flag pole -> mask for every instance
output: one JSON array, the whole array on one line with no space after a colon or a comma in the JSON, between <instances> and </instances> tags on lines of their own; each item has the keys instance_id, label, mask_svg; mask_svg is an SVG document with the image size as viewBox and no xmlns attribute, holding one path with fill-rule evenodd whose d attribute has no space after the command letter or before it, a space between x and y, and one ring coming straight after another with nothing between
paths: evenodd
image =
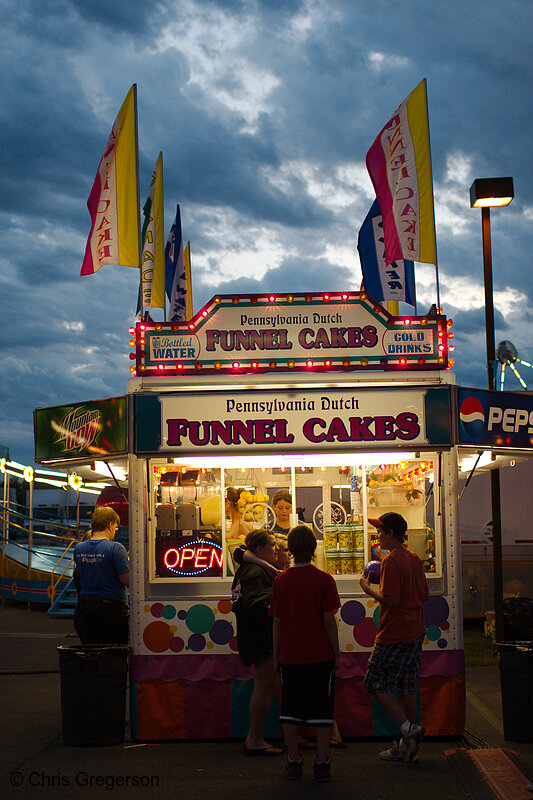
<instances>
[{"instance_id":1,"label":"flag pole","mask_svg":"<svg viewBox=\"0 0 533 800\"><path fill-rule=\"evenodd\" d=\"M167 248L167 244L166 242L165 247L164 263L165 277L165 306L164 311L163 320L166 324L167 320L167 314L166 293L166 271L167 253L166 246ZM170 311L170 300L169 302L169 306L168 307Z\"/></svg>"},{"instance_id":2,"label":"flag pole","mask_svg":"<svg viewBox=\"0 0 533 800\"><path fill-rule=\"evenodd\" d=\"M138 134L138 122L137 99L137 84L133 83L134 95L134 118L135 140L135 164L136 174L137 196L137 208L138 232L138 250L139 256L138 260L139 266L139 286L141 286L142 268L141 260L142 254L142 231L140 205L140 190L139 157ZM144 315L143 298L141 290L140 295L141 308L140 309L142 319Z\"/></svg>"},{"instance_id":3,"label":"flag pole","mask_svg":"<svg viewBox=\"0 0 533 800\"><path fill-rule=\"evenodd\" d=\"M161 185L161 193L162 205L161 209L162 219L161 230L163 250L163 262L162 266L163 272L163 320L166 321L166 304L165 281L165 256L164 252L165 244L164 235L165 237L164 220L164 185L163 178L164 174L163 163L163 155L161 151L161 173L160 177Z\"/></svg>"},{"instance_id":4,"label":"flag pole","mask_svg":"<svg viewBox=\"0 0 533 800\"><path fill-rule=\"evenodd\" d=\"M430 160L429 158L433 209L433 218L434 222L433 226L435 255L435 276L436 282L437 304L438 313L440 313L440 291L438 266L437 243L436 230L435 209L435 205L433 185L433 173L431 153L431 138L429 120L429 110L427 86L427 80L425 77L424 81L425 87L426 109L426 115L428 127L428 139L430 155Z\"/></svg>"},{"instance_id":5,"label":"flag pole","mask_svg":"<svg viewBox=\"0 0 533 800\"><path fill-rule=\"evenodd\" d=\"M193 317L193 306L192 283L192 273L190 247L190 241L188 241L185 249L185 253L186 281L187 290L186 305L186 319L189 320Z\"/></svg>"},{"instance_id":6,"label":"flag pole","mask_svg":"<svg viewBox=\"0 0 533 800\"><path fill-rule=\"evenodd\" d=\"M412 262L413 266L413 299L414 313L416 317L417 315L417 305L416 284L415 263L414 261Z\"/></svg>"}]
</instances>

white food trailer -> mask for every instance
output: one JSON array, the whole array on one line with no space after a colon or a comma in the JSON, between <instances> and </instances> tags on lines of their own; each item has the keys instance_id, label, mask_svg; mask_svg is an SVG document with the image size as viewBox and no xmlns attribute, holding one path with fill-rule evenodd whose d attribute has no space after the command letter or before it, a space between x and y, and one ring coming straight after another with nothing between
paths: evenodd
<instances>
[{"instance_id":1,"label":"white food trailer","mask_svg":"<svg viewBox=\"0 0 533 800\"><path fill-rule=\"evenodd\" d=\"M342 655L337 678L336 717L343 736L382 736L396 733L391 722L363 689L363 677L377 628L378 604L360 591L359 580L364 564L373 557L373 528L366 520L390 510L400 512L408 522L407 544L423 559L431 594L424 610L426 629L420 678L419 713L428 735L454 736L463 732L465 694L460 549L457 510L458 423L456 386L448 364L449 324L443 316L393 317L364 293L217 296L187 323L138 323L132 338L135 359L123 419L127 443L122 453L95 440L70 453L42 450L35 454L47 464L98 458L126 467L128 475L131 578L131 724L134 738L141 740L235 738L246 736L253 672L239 661L230 589L235 568L224 496L228 485L246 489L243 517L249 527L273 524L272 497L277 488L287 488L292 493L293 515L312 525L318 539L317 564L334 575L343 605L337 615ZM266 735L278 736L276 705L269 717Z\"/></svg>"}]
</instances>

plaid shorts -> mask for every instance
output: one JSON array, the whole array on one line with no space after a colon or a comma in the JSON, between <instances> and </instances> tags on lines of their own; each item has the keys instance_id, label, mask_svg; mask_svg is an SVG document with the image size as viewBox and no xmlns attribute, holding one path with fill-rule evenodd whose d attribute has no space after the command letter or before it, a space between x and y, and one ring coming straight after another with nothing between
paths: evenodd
<instances>
[{"instance_id":1,"label":"plaid shorts","mask_svg":"<svg viewBox=\"0 0 533 800\"><path fill-rule=\"evenodd\" d=\"M413 641L390 644L376 643L368 661L364 684L366 691L373 695L379 692L390 692L395 686L400 695L407 695L416 693L424 635Z\"/></svg>"}]
</instances>

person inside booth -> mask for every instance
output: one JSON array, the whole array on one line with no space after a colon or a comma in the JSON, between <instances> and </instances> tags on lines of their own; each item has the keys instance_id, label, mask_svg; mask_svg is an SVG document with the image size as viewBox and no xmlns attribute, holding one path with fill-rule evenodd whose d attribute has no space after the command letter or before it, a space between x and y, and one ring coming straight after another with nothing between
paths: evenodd
<instances>
[{"instance_id":1,"label":"person inside booth","mask_svg":"<svg viewBox=\"0 0 533 800\"><path fill-rule=\"evenodd\" d=\"M272 507L276 516L276 520L272 530L275 533L288 535L291 526L292 498L290 492L283 488L276 491L272 499Z\"/></svg>"},{"instance_id":2,"label":"person inside booth","mask_svg":"<svg viewBox=\"0 0 533 800\"><path fill-rule=\"evenodd\" d=\"M227 536L230 539L244 538L250 530L250 527L243 521L241 512L238 505L241 494L245 489L231 486L226 489L225 511L230 520L230 527Z\"/></svg>"}]
</instances>

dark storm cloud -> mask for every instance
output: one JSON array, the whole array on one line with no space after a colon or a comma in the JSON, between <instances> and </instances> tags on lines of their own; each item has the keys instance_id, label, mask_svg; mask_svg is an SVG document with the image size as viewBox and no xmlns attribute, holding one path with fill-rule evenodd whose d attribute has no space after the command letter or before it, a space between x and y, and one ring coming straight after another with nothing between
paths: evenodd
<instances>
[{"instance_id":1,"label":"dark storm cloud","mask_svg":"<svg viewBox=\"0 0 533 800\"><path fill-rule=\"evenodd\" d=\"M97 25L104 30L108 30L117 33L144 35L154 27L161 23L165 6L169 4L164 0L147 4L144 0L111 0L53 0L22 0L21 5L28 6L33 18L40 21L48 33L54 33L63 26L65 19Z\"/></svg>"},{"instance_id":2,"label":"dark storm cloud","mask_svg":"<svg viewBox=\"0 0 533 800\"><path fill-rule=\"evenodd\" d=\"M511 206L491 213L497 337L510 339L531 362L533 282L528 262L533 200L533 175L526 156L532 107L531 20L522 1L473 3L451 0L447 3L334 0L310 4L299 0L182 0L111 2L97 0L6 0L2 8L4 40L10 44L0 52L3 80L0 122L0 221L3 233L0 273L4 311L1 327L0 370L4 396L0 412L0 441L32 453L32 408L124 393L130 365L127 330L134 317L138 282L134 270L106 267L93 277L78 279L90 222L86 202L112 123L131 83L138 82L141 205L145 198L157 153L163 149L167 231L179 201L185 239L192 240L195 311L216 293L356 289L360 279L356 234L372 200L354 177L340 178L344 169L363 167L366 151L393 111L422 78L427 77L436 205L443 221L437 232L442 289L446 293L459 281L466 307L453 309L457 377L460 384L486 385L480 213L469 208L468 191L472 178L501 174L514 176L516 197ZM505 318L498 305L508 288L521 298ZM248 250L249 276L241 276L236 268L240 249ZM353 267L346 267L346 253L353 253ZM354 200L339 201L337 195L351 194Z\"/></svg>"},{"instance_id":3,"label":"dark storm cloud","mask_svg":"<svg viewBox=\"0 0 533 800\"><path fill-rule=\"evenodd\" d=\"M485 333L485 311L484 306L467 311L456 310L452 313L454 337L453 342L454 348L453 357L455 362L453 367L459 385L486 388L487 380ZM515 338L513 332L513 325L495 308L495 347L503 339ZM509 376L512 385L505 388L519 388L509 370Z\"/></svg>"},{"instance_id":4,"label":"dark storm cloud","mask_svg":"<svg viewBox=\"0 0 533 800\"><path fill-rule=\"evenodd\" d=\"M278 20L280 16L284 18L298 12L305 4L304 0L254 0L223 0L198 0L198 6L221 9L238 14L256 9L268 16L273 15Z\"/></svg>"},{"instance_id":5,"label":"dark storm cloud","mask_svg":"<svg viewBox=\"0 0 533 800\"><path fill-rule=\"evenodd\" d=\"M80 256L81 237L73 237L73 242L69 239L67 226L52 225L48 220L32 215L26 218L23 226L10 224L10 219L7 213L0 213L0 223L4 231L4 245L11 251L17 248L14 239L24 239L25 245L11 262L10 267L16 277L16 283L5 288L4 293L12 289L20 299L21 289L33 289L40 292L45 284L67 284L79 280L79 269L73 268L76 263L81 267Z\"/></svg>"},{"instance_id":6,"label":"dark storm cloud","mask_svg":"<svg viewBox=\"0 0 533 800\"><path fill-rule=\"evenodd\" d=\"M7 211L29 215L42 215L44 209L48 219L53 216L62 218L72 212L72 202L87 185L84 173L84 161L87 153L94 152L98 139L94 132L95 119L80 96L80 88L76 81L54 69L53 88L39 67L37 54L29 55L26 63L6 64L4 53L2 71L11 77L3 93L5 105L2 124L2 147L0 157L0 207Z\"/></svg>"},{"instance_id":7,"label":"dark storm cloud","mask_svg":"<svg viewBox=\"0 0 533 800\"><path fill-rule=\"evenodd\" d=\"M3 292L3 316L1 328L0 371L2 378L2 403L0 409L0 441L10 440L12 458L27 461L33 459L33 409L124 394L129 373L128 329L134 312L137 286L134 270L111 268L111 274L103 279L99 276L64 284L57 282L48 286L25 287L23 296L13 285Z\"/></svg>"},{"instance_id":8,"label":"dark storm cloud","mask_svg":"<svg viewBox=\"0 0 533 800\"><path fill-rule=\"evenodd\" d=\"M192 108L188 108L187 119L191 122L173 149L173 156L166 159L165 173L168 177L167 196L183 197L197 203L227 206L255 218L270 222L281 222L290 227L304 227L329 217L308 194L301 180L297 176L291 177L289 192L277 190L269 184L261 174L262 167L279 167L280 156L260 131L257 136L235 134L217 120L213 120Z\"/></svg>"},{"instance_id":9,"label":"dark storm cloud","mask_svg":"<svg viewBox=\"0 0 533 800\"><path fill-rule=\"evenodd\" d=\"M344 9L340 17L334 13L321 25L315 27L303 44L289 48L282 57L285 80L277 90L289 132L297 130L304 147L326 159L333 155L363 157L376 135L400 102L422 78L427 77L435 178L441 179L450 146L466 151L476 150L476 167L482 172L490 164L501 174L523 174L524 168L521 146L515 146L527 126L532 104L527 87L531 85L533 68L529 57L531 27L524 17L523 2L511 2L502 16L499 3L466 4L457 1L445 4L428 4L422 0L409 0L405 3L376 2L371 4L344 2L330 4L330 10ZM266 44L265 60L282 56L275 40ZM370 52L382 53L386 60L369 62ZM533 174L527 169L528 193L533 192ZM505 125L510 116L516 121L516 127ZM387 67L387 58L398 61ZM297 94L299 102L290 102Z\"/></svg>"},{"instance_id":10,"label":"dark storm cloud","mask_svg":"<svg viewBox=\"0 0 533 800\"><path fill-rule=\"evenodd\" d=\"M473 334L484 333L485 329L485 311L484 306L467 311L462 311L458 310L453 314L454 330L460 332L460 335L465 337ZM495 309L495 329L503 332L508 331L510 327L501 313Z\"/></svg>"},{"instance_id":11,"label":"dark storm cloud","mask_svg":"<svg viewBox=\"0 0 533 800\"><path fill-rule=\"evenodd\" d=\"M248 277L225 281L217 284L216 291L207 284L201 283L196 297L199 307L204 306L215 294L258 294L272 292L286 293L296 291L295 287L303 287L309 292L346 290L353 287L353 275L351 271L322 259L286 258L278 267L267 270L260 280Z\"/></svg>"}]
</instances>

